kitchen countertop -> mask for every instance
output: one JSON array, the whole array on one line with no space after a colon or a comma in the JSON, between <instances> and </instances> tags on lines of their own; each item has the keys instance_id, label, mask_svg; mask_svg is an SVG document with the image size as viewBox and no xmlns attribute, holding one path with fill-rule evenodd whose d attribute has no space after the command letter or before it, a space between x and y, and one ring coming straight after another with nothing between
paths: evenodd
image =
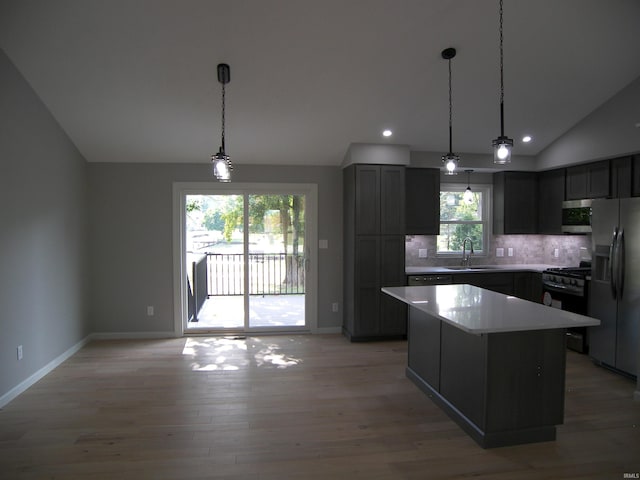
<instances>
[{"instance_id":1,"label":"kitchen countertop","mask_svg":"<svg viewBox=\"0 0 640 480\"><path fill-rule=\"evenodd\" d=\"M397 287L382 287L383 292L409 305L469 333L476 334L539 330L600 325L600 320L558 309L466 284L449 285Z\"/></svg>"},{"instance_id":2,"label":"kitchen countertop","mask_svg":"<svg viewBox=\"0 0 640 480\"><path fill-rule=\"evenodd\" d=\"M559 267L558 265L538 264L527 264L481 265L472 265L468 268L454 265L450 266L437 266L429 267L425 266L415 267L405 267L405 273L408 275L433 274L441 274L445 273L450 274L457 273L494 272L541 272L549 268L555 268Z\"/></svg>"}]
</instances>

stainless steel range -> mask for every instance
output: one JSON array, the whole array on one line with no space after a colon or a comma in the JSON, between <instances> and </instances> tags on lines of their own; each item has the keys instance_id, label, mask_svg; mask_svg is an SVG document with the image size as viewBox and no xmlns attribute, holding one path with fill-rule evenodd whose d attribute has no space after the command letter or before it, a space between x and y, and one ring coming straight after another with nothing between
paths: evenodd
<instances>
[{"instance_id":1,"label":"stainless steel range","mask_svg":"<svg viewBox=\"0 0 640 480\"><path fill-rule=\"evenodd\" d=\"M588 314L588 300L589 296L588 289L591 272L590 262L581 262L580 267L551 268L542 272L543 304L560 309L584 315ZM583 353L588 353L588 336L586 328L581 327L567 330L567 348Z\"/></svg>"}]
</instances>

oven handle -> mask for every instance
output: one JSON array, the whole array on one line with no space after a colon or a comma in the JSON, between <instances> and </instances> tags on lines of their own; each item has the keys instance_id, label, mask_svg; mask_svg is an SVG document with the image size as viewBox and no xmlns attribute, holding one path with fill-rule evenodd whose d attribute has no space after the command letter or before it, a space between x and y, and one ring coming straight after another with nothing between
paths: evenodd
<instances>
[{"instance_id":1,"label":"oven handle","mask_svg":"<svg viewBox=\"0 0 640 480\"><path fill-rule=\"evenodd\" d=\"M547 281L543 282L543 290L554 291L565 293L568 292L575 291L572 287L556 283L554 282ZM578 296L580 295L575 295Z\"/></svg>"}]
</instances>

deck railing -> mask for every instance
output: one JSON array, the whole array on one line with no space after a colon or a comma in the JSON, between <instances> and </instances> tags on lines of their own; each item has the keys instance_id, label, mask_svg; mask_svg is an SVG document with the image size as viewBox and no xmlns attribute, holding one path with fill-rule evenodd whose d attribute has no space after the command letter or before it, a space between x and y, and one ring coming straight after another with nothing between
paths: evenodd
<instances>
[{"instance_id":1,"label":"deck railing","mask_svg":"<svg viewBox=\"0 0 640 480\"><path fill-rule=\"evenodd\" d=\"M272 295L305 294L304 257L297 255L280 253L272 254L249 254L249 295ZM245 254L227 254L207 253L207 272L208 296L244 295L244 288Z\"/></svg>"}]
</instances>

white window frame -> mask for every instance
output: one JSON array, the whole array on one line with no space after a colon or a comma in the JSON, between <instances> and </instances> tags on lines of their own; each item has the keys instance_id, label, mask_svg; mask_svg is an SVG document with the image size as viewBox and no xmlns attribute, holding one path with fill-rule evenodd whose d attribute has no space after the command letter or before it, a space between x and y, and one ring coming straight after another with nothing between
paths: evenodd
<instances>
[{"instance_id":1,"label":"white window frame","mask_svg":"<svg viewBox=\"0 0 640 480\"><path fill-rule=\"evenodd\" d=\"M483 196L482 209L483 239L483 251L475 250L474 257L488 257L490 250L490 243L492 228L492 184L474 184L444 183L440 185L440 192L464 192L469 185L473 191L481 191ZM436 242L436 257L444 258L459 257L463 251L447 252L439 252L437 249L437 240ZM440 224L470 223L468 222L440 222L439 218Z\"/></svg>"}]
</instances>

